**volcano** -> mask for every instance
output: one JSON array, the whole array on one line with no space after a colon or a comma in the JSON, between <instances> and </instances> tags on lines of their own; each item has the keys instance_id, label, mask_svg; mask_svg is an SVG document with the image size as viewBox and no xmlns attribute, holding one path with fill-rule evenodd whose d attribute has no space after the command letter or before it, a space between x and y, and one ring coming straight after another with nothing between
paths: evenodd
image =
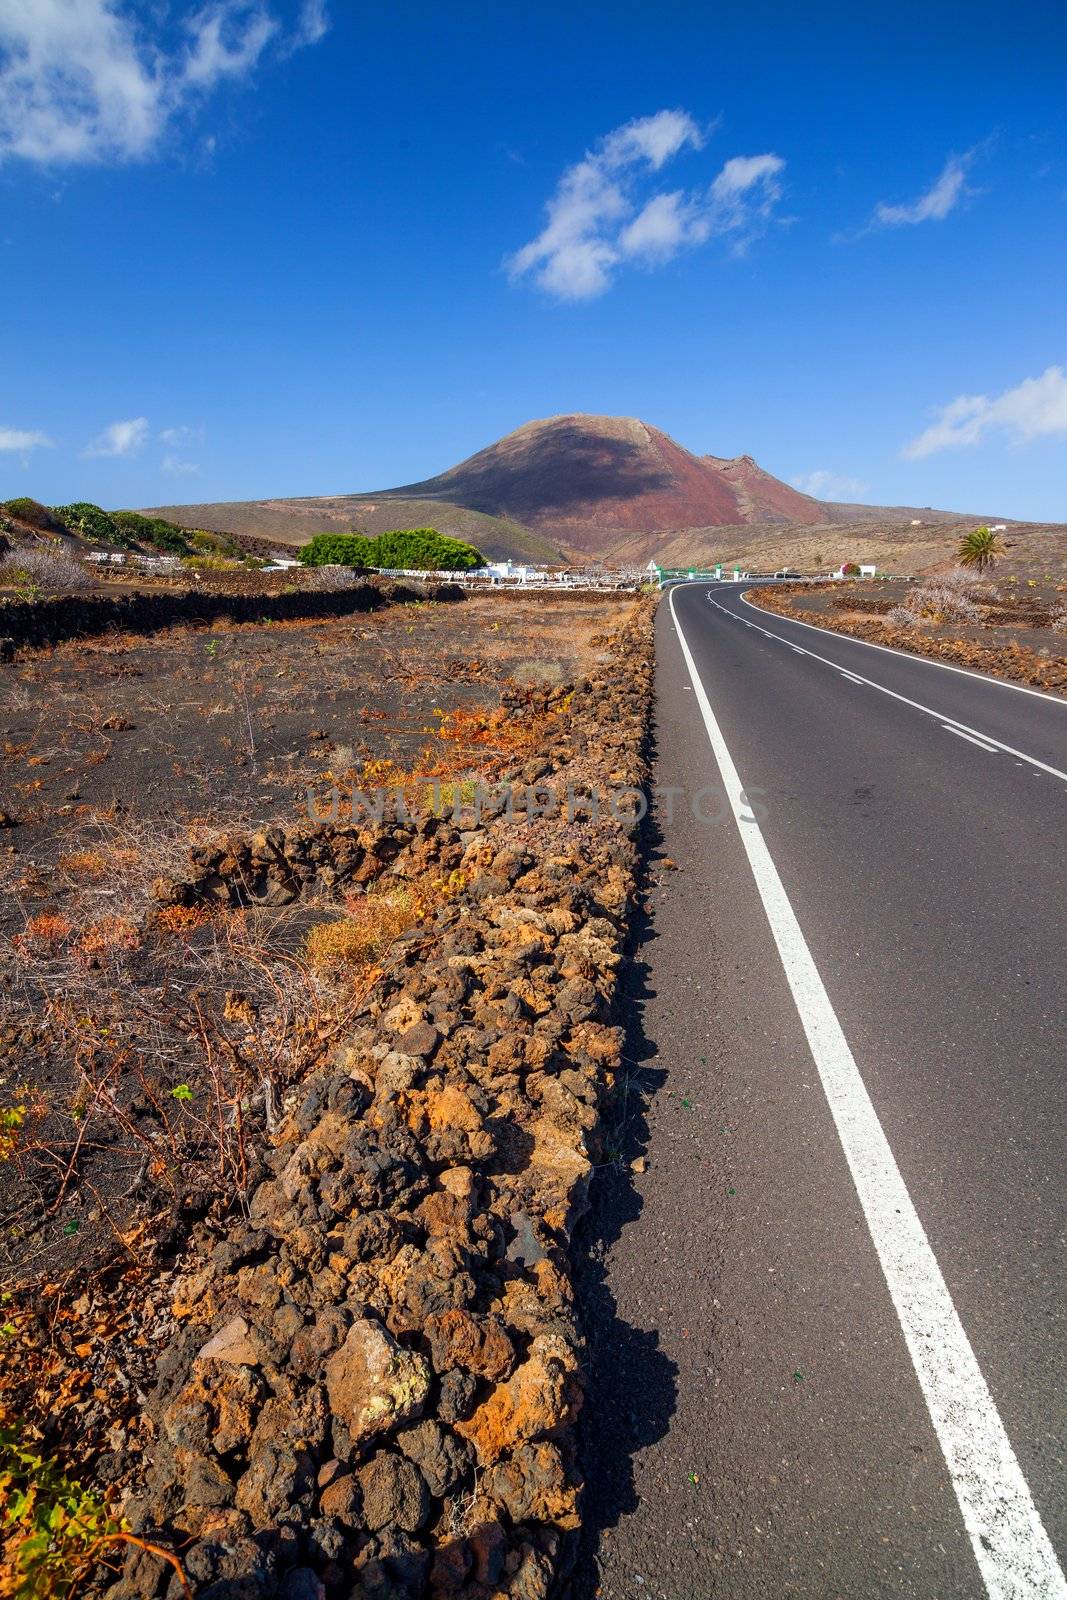
<instances>
[{"instance_id":1,"label":"volcano","mask_svg":"<svg viewBox=\"0 0 1067 1600\"><path fill-rule=\"evenodd\" d=\"M637 419L575 414L530 422L436 477L384 492L384 496L433 499L513 519L583 553L596 554L628 534L661 530L773 522L813 524L826 520L826 507L764 471L750 456L727 458L694 455L663 432Z\"/></svg>"}]
</instances>

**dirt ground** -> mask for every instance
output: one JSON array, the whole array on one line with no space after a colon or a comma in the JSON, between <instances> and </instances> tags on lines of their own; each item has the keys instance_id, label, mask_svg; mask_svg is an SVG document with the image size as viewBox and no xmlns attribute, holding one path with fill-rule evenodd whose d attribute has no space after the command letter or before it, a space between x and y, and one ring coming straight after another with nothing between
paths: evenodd
<instances>
[{"instance_id":1,"label":"dirt ground","mask_svg":"<svg viewBox=\"0 0 1067 1600\"><path fill-rule=\"evenodd\" d=\"M597 664L604 630L615 627L626 603L595 598L486 596L446 605L414 603L344 620L177 629L149 637L121 636L67 643L0 668L0 984L0 1291L11 1295L49 1278L58 1284L112 1257L142 1223L149 1204L194 1216L231 1177L233 1096L222 1128L224 1076L240 1067L281 1087L304 1071L341 1025L343 1005L335 986L303 958L307 928L331 913L316 905L224 915L152 906L152 881L187 871L189 846L226 832L306 819L310 790L320 804L333 782L366 784L425 769L481 771L494 754L486 722L504 691L570 684Z\"/></svg>"}]
</instances>

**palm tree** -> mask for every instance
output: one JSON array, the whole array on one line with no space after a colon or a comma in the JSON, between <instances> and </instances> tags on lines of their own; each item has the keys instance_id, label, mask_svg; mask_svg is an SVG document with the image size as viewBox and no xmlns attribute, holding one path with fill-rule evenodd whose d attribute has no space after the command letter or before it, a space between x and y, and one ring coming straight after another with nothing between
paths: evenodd
<instances>
[{"instance_id":1,"label":"palm tree","mask_svg":"<svg viewBox=\"0 0 1067 1600\"><path fill-rule=\"evenodd\" d=\"M975 568L980 573L995 566L997 560L1005 554L1005 546L999 535L986 526L980 526L962 538L958 551L958 559L962 567Z\"/></svg>"}]
</instances>

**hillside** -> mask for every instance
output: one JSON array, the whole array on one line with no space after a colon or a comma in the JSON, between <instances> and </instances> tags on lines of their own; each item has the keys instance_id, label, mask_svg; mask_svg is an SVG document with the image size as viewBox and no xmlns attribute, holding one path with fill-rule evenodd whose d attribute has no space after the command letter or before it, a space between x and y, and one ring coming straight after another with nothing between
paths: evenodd
<instances>
[{"instance_id":1,"label":"hillside","mask_svg":"<svg viewBox=\"0 0 1067 1600\"><path fill-rule=\"evenodd\" d=\"M805 572L829 570L847 560L876 563L883 569L900 573L917 573L952 567L964 519L938 512L917 528L908 522L872 519L791 527L773 523L697 528L664 533L632 535L613 544L605 559L621 566L644 567L651 558L666 567L712 567L720 561L726 569L736 564L751 571L769 572L788 565ZM997 572L1038 578L1048 572L1061 580L1067 571L1067 525L1012 524L1004 536L1008 551Z\"/></svg>"},{"instance_id":2,"label":"hillside","mask_svg":"<svg viewBox=\"0 0 1067 1600\"><path fill-rule=\"evenodd\" d=\"M357 530L373 536L399 527L432 526L442 533L470 542L492 559L553 563L560 553L549 539L507 518L492 516L461 506L422 499L417 501L355 495L174 505L152 509L148 514L161 516L185 526L207 528L278 545L303 546L316 532Z\"/></svg>"}]
</instances>

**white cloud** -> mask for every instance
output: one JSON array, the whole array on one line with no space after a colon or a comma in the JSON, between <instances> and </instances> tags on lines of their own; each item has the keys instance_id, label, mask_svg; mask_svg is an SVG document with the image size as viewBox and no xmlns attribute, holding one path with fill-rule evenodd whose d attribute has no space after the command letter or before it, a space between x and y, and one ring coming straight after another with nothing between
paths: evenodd
<instances>
[{"instance_id":1,"label":"white cloud","mask_svg":"<svg viewBox=\"0 0 1067 1600\"><path fill-rule=\"evenodd\" d=\"M784 160L772 153L751 157L736 157L728 160L712 185L709 196L711 217L715 231L732 234L734 253L742 254L769 222L782 193L780 178L785 166Z\"/></svg>"},{"instance_id":2,"label":"white cloud","mask_svg":"<svg viewBox=\"0 0 1067 1600\"><path fill-rule=\"evenodd\" d=\"M206 434L203 426L178 425L160 430L157 438L164 444L170 446L180 446L192 443L202 443Z\"/></svg>"},{"instance_id":3,"label":"white cloud","mask_svg":"<svg viewBox=\"0 0 1067 1600\"><path fill-rule=\"evenodd\" d=\"M35 448L53 446L53 441L41 431L21 430L0 426L0 451L9 452L27 452Z\"/></svg>"},{"instance_id":4,"label":"white cloud","mask_svg":"<svg viewBox=\"0 0 1067 1600\"><path fill-rule=\"evenodd\" d=\"M278 22L256 4L248 5L239 0L213 0L190 18L186 25L189 40L180 69L179 83L187 88L207 90L225 78L245 75L255 65L269 40L278 31Z\"/></svg>"},{"instance_id":5,"label":"white cloud","mask_svg":"<svg viewBox=\"0 0 1067 1600\"><path fill-rule=\"evenodd\" d=\"M149 436L149 424L145 417L116 421L107 427L89 443L82 452L83 457L128 457L134 455L143 447Z\"/></svg>"},{"instance_id":6,"label":"white cloud","mask_svg":"<svg viewBox=\"0 0 1067 1600\"><path fill-rule=\"evenodd\" d=\"M975 151L970 151L961 156L950 156L939 176L929 189L911 204L894 205L879 203L875 210L876 221L887 226L912 225L931 220L944 220L969 192L966 186L966 175Z\"/></svg>"},{"instance_id":7,"label":"white cloud","mask_svg":"<svg viewBox=\"0 0 1067 1600\"><path fill-rule=\"evenodd\" d=\"M161 472L167 476L178 477L198 474L200 470L199 464L181 459L171 454L166 454L161 463Z\"/></svg>"},{"instance_id":8,"label":"white cloud","mask_svg":"<svg viewBox=\"0 0 1067 1600\"><path fill-rule=\"evenodd\" d=\"M694 202L686 200L680 191L655 195L619 234L618 245L622 255L643 258L649 262L667 261L683 246L701 243L709 236L710 224Z\"/></svg>"},{"instance_id":9,"label":"white cloud","mask_svg":"<svg viewBox=\"0 0 1067 1600\"><path fill-rule=\"evenodd\" d=\"M620 168L638 160L644 161L656 172L672 157L687 146L700 150L704 141L700 129L688 113L679 110L666 110L624 125L607 136L601 146L601 158L609 167Z\"/></svg>"},{"instance_id":10,"label":"white cloud","mask_svg":"<svg viewBox=\"0 0 1067 1600\"><path fill-rule=\"evenodd\" d=\"M298 46L310 46L320 42L328 30L330 25L324 0L304 0L297 22L293 37L294 43Z\"/></svg>"},{"instance_id":11,"label":"white cloud","mask_svg":"<svg viewBox=\"0 0 1067 1600\"><path fill-rule=\"evenodd\" d=\"M923 432L905 446L902 452L903 459L918 460L948 448L975 446L990 432L1003 432L1013 443L1022 444L1044 437L1067 436L1067 375L1062 367L1051 366L1039 377L1027 379L998 395L961 395L936 413L936 420Z\"/></svg>"},{"instance_id":12,"label":"white cloud","mask_svg":"<svg viewBox=\"0 0 1067 1600\"><path fill-rule=\"evenodd\" d=\"M841 501L853 501L862 499L869 491L871 485L860 480L836 474L825 469L818 469L792 479L793 486L814 498Z\"/></svg>"},{"instance_id":13,"label":"white cloud","mask_svg":"<svg viewBox=\"0 0 1067 1600\"><path fill-rule=\"evenodd\" d=\"M249 75L274 36L293 47L318 42L327 27L321 0L304 4L292 35L284 35L279 22L258 0L211 0L183 21L181 45L166 50L158 33L160 8L134 5L127 0L0 0L0 155L48 164L133 161L151 155L174 116L223 81Z\"/></svg>"},{"instance_id":14,"label":"white cloud","mask_svg":"<svg viewBox=\"0 0 1067 1600\"><path fill-rule=\"evenodd\" d=\"M539 235L511 256L506 263L513 281L532 274L538 286L561 299L582 300L603 293L611 284L614 270L627 259L650 267L671 260L680 250L704 243L712 234L744 229L751 235L769 218L780 193L778 177L785 164L779 156L736 157L728 161L710 188L688 195L680 190L659 190L643 196L643 182L685 149L701 150L705 134L689 114L681 110L665 110L617 128L563 174L547 206L548 221Z\"/></svg>"}]
</instances>

